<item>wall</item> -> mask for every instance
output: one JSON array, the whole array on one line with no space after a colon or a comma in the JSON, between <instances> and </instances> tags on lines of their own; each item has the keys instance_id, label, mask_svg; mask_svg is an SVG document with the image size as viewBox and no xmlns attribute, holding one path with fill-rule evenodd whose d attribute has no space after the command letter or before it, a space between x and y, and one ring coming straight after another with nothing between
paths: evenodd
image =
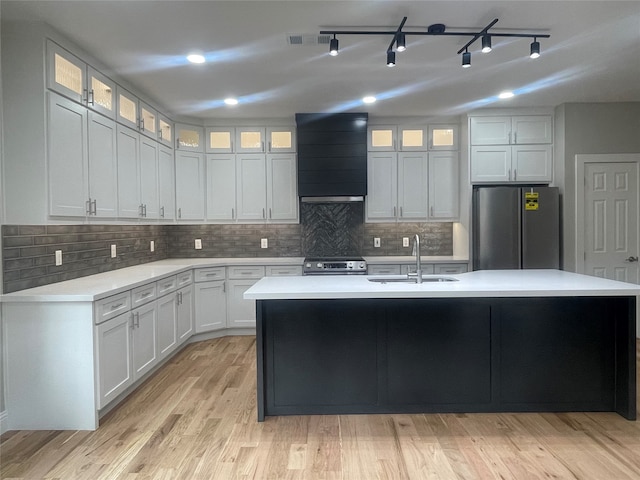
<instances>
[{"instance_id":1,"label":"wall","mask_svg":"<svg viewBox=\"0 0 640 480\"><path fill-rule=\"evenodd\" d=\"M0 62L0 229L4 222L5 217L4 212L4 196L2 193L4 190L3 174L4 164L4 125L3 118L4 114L3 101L2 62ZM6 415L5 406L4 391L3 342L2 333L3 329L2 318L2 306L0 303L0 434L4 432L5 419ZM2 287L3 275L2 268L0 268L0 295L3 291ZM2 262L2 237L0 234L0 262ZM2 50L2 41L0 35L0 53Z\"/></svg>"},{"instance_id":2,"label":"wall","mask_svg":"<svg viewBox=\"0 0 640 480\"><path fill-rule=\"evenodd\" d=\"M576 201L576 185L575 170L575 154L640 153L640 102L625 102L623 103L586 103L564 104L556 108L556 139L561 139L556 144L555 156L556 160L556 182L561 188L563 195L563 269L575 272L576 219L575 215Z\"/></svg>"}]
</instances>

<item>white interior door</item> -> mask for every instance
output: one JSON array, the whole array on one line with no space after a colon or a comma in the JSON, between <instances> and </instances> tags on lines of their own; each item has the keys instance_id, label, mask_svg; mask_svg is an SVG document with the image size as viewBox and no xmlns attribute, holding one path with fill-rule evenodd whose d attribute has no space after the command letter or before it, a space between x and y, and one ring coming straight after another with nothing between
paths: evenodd
<instances>
[{"instance_id":1,"label":"white interior door","mask_svg":"<svg viewBox=\"0 0 640 480\"><path fill-rule=\"evenodd\" d=\"M639 250L638 225L640 211L638 185L638 162L622 162L610 163L585 163L584 217L585 237L584 273L591 275L633 283L640 283L640 268L638 260Z\"/></svg>"}]
</instances>

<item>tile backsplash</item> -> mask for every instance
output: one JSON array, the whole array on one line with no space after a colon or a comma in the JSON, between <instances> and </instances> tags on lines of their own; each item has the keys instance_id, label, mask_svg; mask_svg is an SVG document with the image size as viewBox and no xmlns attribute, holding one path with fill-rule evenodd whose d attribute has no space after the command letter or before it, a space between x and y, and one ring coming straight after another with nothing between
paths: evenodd
<instances>
[{"instance_id":1,"label":"tile backsplash","mask_svg":"<svg viewBox=\"0 0 640 480\"><path fill-rule=\"evenodd\" d=\"M7 293L168 258L317 256L334 255L355 255L370 256L411 255L411 247L402 247L402 237L411 237L420 232L422 255L453 255L452 223L364 223L364 205L360 203L342 204L301 204L301 224L109 225L2 225L3 292ZM55 266L55 250L63 250L63 265ZM111 258L109 247L116 244L117 258ZM375 237L381 238L381 247L375 249L372 242ZM261 249L259 241L265 237L269 248ZM195 249L195 239L202 240L202 249ZM155 252L149 251L152 239L155 244Z\"/></svg>"}]
</instances>

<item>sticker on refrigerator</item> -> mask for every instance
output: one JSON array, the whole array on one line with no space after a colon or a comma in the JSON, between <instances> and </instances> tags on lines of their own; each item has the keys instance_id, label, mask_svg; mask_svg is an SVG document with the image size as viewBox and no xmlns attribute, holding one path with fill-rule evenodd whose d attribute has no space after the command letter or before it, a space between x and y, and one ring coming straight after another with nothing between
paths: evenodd
<instances>
[{"instance_id":1,"label":"sticker on refrigerator","mask_svg":"<svg viewBox=\"0 0 640 480\"><path fill-rule=\"evenodd\" d=\"M533 211L538 210L539 206L538 201L539 194L536 192L525 192L525 210L528 211Z\"/></svg>"}]
</instances>

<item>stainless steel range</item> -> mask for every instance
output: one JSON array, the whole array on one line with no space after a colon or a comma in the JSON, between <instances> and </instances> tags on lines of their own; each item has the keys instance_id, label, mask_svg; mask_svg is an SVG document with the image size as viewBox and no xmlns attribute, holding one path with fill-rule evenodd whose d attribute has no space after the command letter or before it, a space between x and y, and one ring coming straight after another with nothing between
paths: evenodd
<instances>
[{"instance_id":1,"label":"stainless steel range","mask_svg":"<svg viewBox=\"0 0 640 480\"><path fill-rule=\"evenodd\" d=\"M315 258L306 258L304 262L303 271L303 275L346 275L359 274L363 275L367 273L367 266L365 260L360 257L319 257Z\"/></svg>"}]
</instances>

